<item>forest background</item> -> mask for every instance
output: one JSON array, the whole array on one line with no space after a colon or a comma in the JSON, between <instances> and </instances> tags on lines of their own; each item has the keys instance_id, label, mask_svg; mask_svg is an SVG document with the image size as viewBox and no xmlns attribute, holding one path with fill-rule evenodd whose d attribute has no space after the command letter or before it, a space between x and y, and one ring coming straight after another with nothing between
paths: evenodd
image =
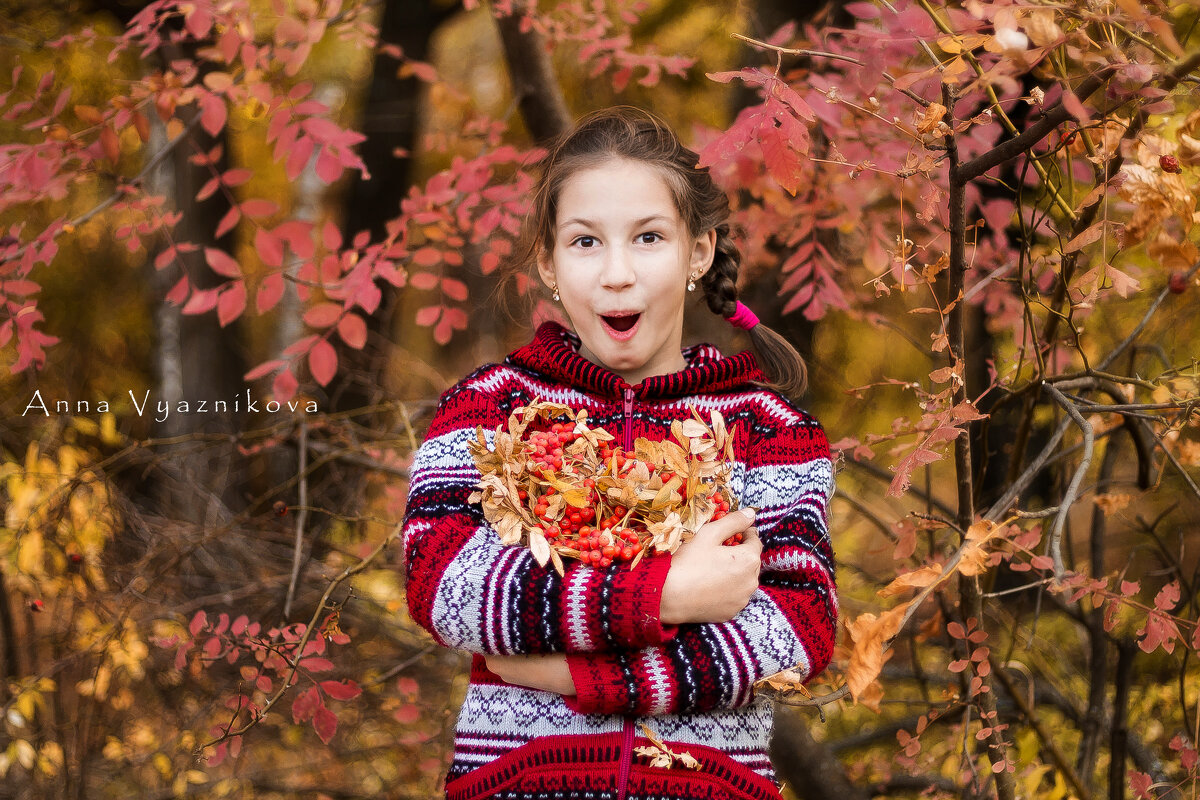
<instances>
[{"instance_id":1,"label":"forest background","mask_svg":"<svg viewBox=\"0 0 1200 800\"><path fill-rule=\"evenodd\" d=\"M761 687L778 699L774 757L790 797L1196 797L1200 780L1200 626L1197 209L1200 181L1198 4L1157 0L784 2L377 0L166 0L49 2L0 5L0 467L0 798L422 798L436 795L465 681L465 657L439 648L406 617L398 530L409 462L440 393L477 365L500 358L555 311L523 284L512 298L532 303L523 323L506 323L490 306L497 265L514 243L543 144L585 111L619 102L650 108L672 122L730 194L744 254L742 298L807 356L813 380L805 402L831 434L840 473L832 510L843 626L834 666L805 688L785 672ZM697 305L684 335L734 352L748 345L739 333Z\"/></svg>"}]
</instances>

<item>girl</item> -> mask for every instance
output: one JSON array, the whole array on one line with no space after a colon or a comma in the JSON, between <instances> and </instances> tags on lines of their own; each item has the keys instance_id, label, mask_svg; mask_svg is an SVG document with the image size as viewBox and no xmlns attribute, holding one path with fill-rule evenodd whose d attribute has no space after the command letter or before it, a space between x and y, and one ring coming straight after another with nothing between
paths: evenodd
<instances>
[{"instance_id":1,"label":"girl","mask_svg":"<svg viewBox=\"0 0 1200 800\"><path fill-rule=\"evenodd\" d=\"M736 300L739 253L729 239L728 200L665 124L646 112L620 107L590 114L549 150L528 229L513 264L531 264L562 306L572 329L546 321L528 344L496 364L483 365L442 395L425 441L414 457L404 531L409 612L441 644L474 653L469 686L460 714L446 790L448 798L592 798L600 800L781 797L767 753L773 705L753 692L755 681L787 668L811 678L826 667L832 652L837 610L826 510L834 482L827 441L821 426L788 397L803 391L804 365L793 349ZM526 547L504 546L469 497L480 476L466 445L481 424L489 439L513 410L537 398L588 410L588 421L622 438L627 449L638 435L661 442L694 406L706 421L716 408L737 431L730 489L745 510L709 523L674 554L648 555L634 570L619 562L607 567L570 562L564 577L538 565ZM681 347L685 299L699 286L710 310L749 332L756 349L725 357L709 343ZM688 753L700 766L657 766L634 749L649 746L643 725L674 754ZM722 547L723 540L740 531L743 544Z\"/></svg>"}]
</instances>

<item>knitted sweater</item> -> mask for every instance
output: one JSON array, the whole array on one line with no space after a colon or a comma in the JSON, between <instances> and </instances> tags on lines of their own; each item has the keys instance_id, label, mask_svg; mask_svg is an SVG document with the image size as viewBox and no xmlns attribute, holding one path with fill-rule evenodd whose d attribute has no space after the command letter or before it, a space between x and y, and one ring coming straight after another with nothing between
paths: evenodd
<instances>
[{"instance_id":1,"label":"knitted sweater","mask_svg":"<svg viewBox=\"0 0 1200 800\"><path fill-rule=\"evenodd\" d=\"M766 379L749 350L727 358L709 343L682 349L688 366L678 373L648 377L636 386L578 354L579 337L555 322L538 328L533 340L497 364L483 365L442 395L424 442L415 455L403 528L409 611L441 644L474 653L469 685L459 716L446 793L453 800L484 797L637 800L709 797L762 800L781 797L767 754L773 711L770 699L754 696L753 682L785 668L811 678L825 668L832 654L837 613L833 555L827 528L827 507L834 485L826 435L816 420L780 395L748 383ZM466 445L481 424L489 442L512 410L537 398L588 410L589 424L603 427L619 438L665 440L672 421L688 419L693 405L706 421L715 408L736 431L730 489L740 504L758 507L755 525L763 545L760 587L736 618L721 624L662 625L658 602L672 555L650 555L633 569L620 562L604 569L569 561L565 576L538 565L526 547L504 546L469 496L480 476ZM482 654L529 654L564 652L578 693L568 697L507 684L487 669ZM689 752L703 769L653 767L632 749L649 744L642 734L643 723L674 752Z\"/></svg>"}]
</instances>

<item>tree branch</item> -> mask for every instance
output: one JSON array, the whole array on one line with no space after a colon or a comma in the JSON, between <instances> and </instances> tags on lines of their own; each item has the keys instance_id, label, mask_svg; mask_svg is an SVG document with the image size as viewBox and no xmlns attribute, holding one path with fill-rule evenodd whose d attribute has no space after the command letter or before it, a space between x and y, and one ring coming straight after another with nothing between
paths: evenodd
<instances>
[{"instance_id":1,"label":"tree branch","mask_svg":"<svg viewBox=\"0 0 1200 800\"><path fill-rule=\"evenodd\" d=\"M970 181L982 176L989 170L1023 153L1072 116L1060 100L1057 104L1045 112L1042 118L1020 134L999 144L990 150L961 165L957 172L963 181ZM1108 65L1095 74L1084 80L1074 92L1083 101L1100 88L1116 72L1116 65Z\"/></svg>"},{"instance_id":2,"label":"tree branch","mask_svg":"<svg viewBox=\"0 0 1200 800\"><path fill-rule=\"evenodd\" d=\"M572 119L542 36L535 30L522 31L521 23L526 14L525 3L520 3L510 14L497 17L497 24L514 92L523 120L537 142L549 141L572 126Z\"/></svg>"}]
</instances>

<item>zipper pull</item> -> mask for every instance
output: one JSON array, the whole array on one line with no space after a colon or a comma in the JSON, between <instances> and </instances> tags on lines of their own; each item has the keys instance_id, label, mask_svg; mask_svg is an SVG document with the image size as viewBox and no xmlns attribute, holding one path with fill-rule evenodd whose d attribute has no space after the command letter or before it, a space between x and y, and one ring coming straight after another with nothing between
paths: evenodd
<instances>
[{"instance_id":1,"label":"zipper pull","mask_svg":"<svg viewBox=\"0 0 1200 800\"><path fill-rule=\"evenodd\" d=\"M634 396L634 388L626 388L624 391L624 448L627 452L633 450L633 441L631 420Z\"/></svg>"}]
</instances>

